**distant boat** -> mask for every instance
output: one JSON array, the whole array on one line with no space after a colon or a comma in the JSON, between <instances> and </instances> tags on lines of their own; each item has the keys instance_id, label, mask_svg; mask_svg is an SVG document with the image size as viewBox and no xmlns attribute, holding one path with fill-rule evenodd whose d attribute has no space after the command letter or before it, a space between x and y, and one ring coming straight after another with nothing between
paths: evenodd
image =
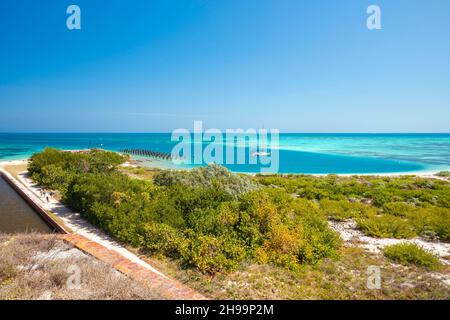
<instances>
[{"instance_id":1,"label":"distant boat","mask_svg":"<svg viewBox=\"0 0 450 320\"><path fill-rule=\"evenodd\" d=\"M250 155L253 157L262 156L268 156L271 154L267 152L254 152Z\"/></svg>"}]
</instances>

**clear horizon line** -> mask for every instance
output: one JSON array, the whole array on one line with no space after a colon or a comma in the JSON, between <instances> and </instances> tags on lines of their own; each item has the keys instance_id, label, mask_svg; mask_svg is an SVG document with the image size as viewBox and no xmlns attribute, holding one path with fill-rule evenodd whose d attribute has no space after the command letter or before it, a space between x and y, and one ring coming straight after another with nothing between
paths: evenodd
<instances>
[{"instance_id":1,"label":"clear horizon line","mask_svg":"<svg viewBox=\"0 0 450 320\"><path fill-rule=\"evenodd\" d=\"M0 134L171 134L173 131L4 131L0 131ZM313 132L291 131L286 131L284 132L280 131L280 134L375 134L373 135L380 134L450 134L450 131L424 132L393 132L395 131L389 132ZM270 131L270 129L266 129Z\"/></svg>"}]
</instances>

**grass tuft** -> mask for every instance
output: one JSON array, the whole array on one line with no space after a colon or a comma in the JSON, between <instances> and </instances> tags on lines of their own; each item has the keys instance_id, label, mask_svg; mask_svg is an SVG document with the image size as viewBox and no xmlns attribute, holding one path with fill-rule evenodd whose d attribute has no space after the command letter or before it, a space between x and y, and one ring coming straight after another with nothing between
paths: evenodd
<instances>
[{"instance_id":1,"label":"grass tuft","mask_svg":"<svg viewBox=\"0 0 450 320\"><path fill-rule=\"evenodd\" d=\"M438 269L441 265L438 257L415 244L409 243L399 243L401 244L392 245L385 247L383 250L384 255L391 260L399 263L405 265L413 265L429 269Z\"/></svg>"}]
</instances>

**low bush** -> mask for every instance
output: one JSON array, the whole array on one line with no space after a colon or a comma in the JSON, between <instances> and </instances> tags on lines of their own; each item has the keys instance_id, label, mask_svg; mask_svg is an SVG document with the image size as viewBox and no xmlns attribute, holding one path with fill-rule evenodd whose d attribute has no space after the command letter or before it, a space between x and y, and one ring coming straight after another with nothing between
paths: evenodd
<instances>
[{"instance_id":1,"label":"low bush","mask_svg":"<svg viewBox=\"0 0 450 320\"><path fill-rule=\"evenodd\" d=\"M402 264L407 265L411 264L416 266L421 267L432 269L437 269L440 265L439 258L431 253L427 251L415 244L411 243L400 243L402 244L391 245L384 248L383 252L386 257L395 262Z\"/></svg>"},{"instance_id":2,"label":"low bush","mask_svg":"<svg viewBox=\"0 0 450 320\"><path fill-rule=\"evenodd\" d=\"M87 152L66 152L52 148L45 148L42 152L34 154L30 159L28 166L28 172L32 179L44 187L60 191L63 196L66 191L68 186L77 174L88 173L111 173L116 171L118 165L122 164L127 158L116 153L99 150L91 150Z\"/></svg>"},{"instance_id":3,"label":"low bush","mask_svg":"<svg viewBox=\"0 0 450 320\"><path fill-rule=\"evenodd\" d=\"M184 247L183 245L180 249L182 263L189 267L194 267L201 272L210 274L214 274L226 270L236 270L240 263L246 257L247 249L238 238L225 236L217 237L210 235L205 235L200 235L191 236Z\"/></svg>"},{"instance_id":4,"label":"low bush","mask_svg":"<svg viewBox=\"0 0 450 320\"><path fill-rule=\"evenodd\" d=\"M367 235L378 238L411 238L417 235L417 233L414 228L408 220L399 217L387 215L382 215L380 216L375 216L368 218L357 219L357 227L361 230Z\"/></svg>"},{"instance_id":5,"label":"low bush","mask_svg":"<svg viewBox=\"0 0 450 320\"><path fill-rule=\"evenodd\" d=\"M302 197L312 200L330 199L331 200L344 200L352 198L370 200L370 203L376 207L382 209L385 204L396 202L403 202L416 205L425 204L442 207L450 208L450 184L446 181L409 176L394 177L364 176L342 177L331 176L323 177L319 177L299 175L281 176L275 175L271 176L257 175L254 179L262 184L268 186L275 186L283 188L289 193L294 193Z\"/></svg>"},{"instance_id":6,"label":"low bush","mask_svg":"<svg viewBox=\"0 0 450 320\"><path fill-rule=\"evenodd\" d=\"M242 175L234 174L225 168L215 164L211 164L207 166L195 168L189 171L163 170L157 173L154 177L154 184L161 186L168 186L181 185L193 187L208 188L214 185L218 185L231 195L236 196L258 189L258 184L252 181L248 176Z\"/></svg>"},{"instance_id":7,"label":"low bush","mask_svg":"<svg viewBox=\"0 0 450 320\"><path fill-rule=\"evenodd\" d=\"M184 247L186 243L185 238L174 228L162 223L152 223L150 222L140 227L137 232L139 239L139 246L145 250L152 254L160 254L175 258L180 258L180 248Z\"/></svg>"},{"instance_id":8,"label":"low bush","mask_svg":"<svg viewBox=\"0 0 450 320\"><path fill-rule=\"evenodd\" d=\"M406 217L409 215L413 214L417 209L416 207L410 204L403 202L388 202L390 203L385 203L383 206L383 213L388 214L400 217Z\"/></svg>"},{"instance_id":9,"label":"low bush","mask_svg":"<svg viewBox=\"0 0 450 320\"><path fill-rule=\"evenodd\" d=\"M320 202L320 208L324 211L325 215L329 217L334 220L340 221L345 220L351 218L355 218L366 217L369 215L374 215L376 212L376 210L366 205L356 202L351 202L347 200L338 200L322 199Z\"/></svg>"},{"instance_id":10,"label":"low bush","mask_svg":"<svg viewBox=\"0 0 450 320\"><path fill-rule=\"evenodd\" d=\"M447 242L450 241L450 209L447 208L429 207L427 208L422 208L408 215L408 217L415 229L418 234L429 238Z\"/></svg>"}]
</instances>

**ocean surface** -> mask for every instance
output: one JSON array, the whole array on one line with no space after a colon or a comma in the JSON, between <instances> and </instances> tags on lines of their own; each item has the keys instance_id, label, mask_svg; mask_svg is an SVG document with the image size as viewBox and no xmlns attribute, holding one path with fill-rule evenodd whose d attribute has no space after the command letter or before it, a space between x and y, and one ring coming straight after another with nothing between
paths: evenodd
<instances>
[{"instance_id":1,"label":"ocean surface","mask_svg":"<svg viewBox=\"0 0 450 320\"><path fill-rule=\"evenodd\" d=\"M279 146L268 151L270 156L278 152L278 161L276 166L276 173L330 174L410 173L450 170L450 134L280 134L279 141ZM171 133L0 133L0 161L7 160L24 159L48 146L62 149L73 150L92 148L101 148L113 151L119 151L123 149L143 149L169 153L179 141L171 141ZM259 163L255 164L225 164L230 170L238 172L260 172L261 168L268 166ZM167 167L191 167L195 165L176 165L169 161L143 161L144 165ZM245 151L248 157L251 153L247 144L242 144L237 147ZM232 141L223 140L223 145L230 145ZM201 147L205 148L209 144L204 142ZM138 157L138 160L146 160Z\"/></svg>"}]
</instances>

